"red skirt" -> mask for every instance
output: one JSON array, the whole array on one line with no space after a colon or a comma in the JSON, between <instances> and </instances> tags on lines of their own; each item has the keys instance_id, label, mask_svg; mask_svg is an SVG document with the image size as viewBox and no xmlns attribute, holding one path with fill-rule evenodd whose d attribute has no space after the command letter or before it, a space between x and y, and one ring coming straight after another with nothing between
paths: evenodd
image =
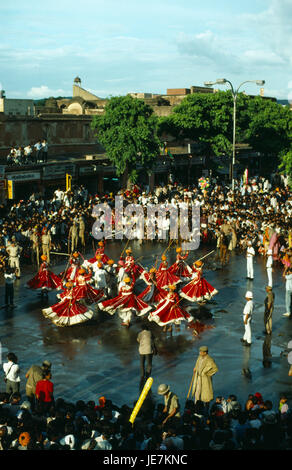
<instances>
[{"instance_id":1,"label":"red skirt","mask_svg":"<svg viewBox=\"0 0 292 470\"><path fill-rule=\"evenodd\" d=\"M118 308L122 312L126 312L130 310L135 311L136 315L140 316L145 314L150 311L152 307L147 304L131 292L126 294L124 293L119 294L117 297L99 303L98 305L100 309L105 311L111 315L113 315Z\"/></svg>"},{"instance_id":2,"label":"red skirt","mask_svg":"<svg viewBox=\"0 0 292 470\"><path fill-rule=\"evenodd\" d=\"M100 255L101 257L101 259L99 260L95 259L97 258L95 257L92 258L86 261L91 264L92 264L98 261L103 262L101 263L106 264L109 259L111 259L105 254Z\"/></svg>"},{"instance_id":3,"label":"red skirt","mask_svg":"<svg viewBox=\"0 0 292 470\"><path fill-rule=\"evenodd\" d=\"M57 303L50 307L42 310L43 315L48 318L56 325L62 327L67 326L71 326L77 324L82 323L89 320L93 317L94 313L93 311L88 309L88 307L72 299L65 298L65 299L58 303Z\"/></svg>"},{"instance_id":4,"label":"red skirt","mask_svg":"<svg viewBox=\"0 0 292 470\"><path fill-rule=\"evenodd\" d=\"M148 319L150 321L155 321L159 326L163 326L171 323L178 324L182 321L186 321L191 322L194 318L184 310L174 303L169 301L169 299L165 299L158 305L157 309L149 314Z\"/></svg>"},{"instance_id":5,"label":"red skirt","mask_svg":"<svg viewBox=\"0 0 292 470\"><path fill-rule=\"evenodd\" d=\"M126 273L134 280L136 280L145 273L145 271L142 266L140 266L136 264L133 265L128 267L126 265L124 268Z\"/></svg>"},{"instance_id":6,"label":"red skirt","mask_svg":"<svg viewBox=\"0 0 292 470\"><path fill-rule=\"evenodd\" d=\"M156 274L157 287L160 289L167 289L169 285L175 285L182 281L175 275L171 273L168 269L164 270L158 271Z\"/></svg>"},{"instance_id":7,"label":"red skirt","mask_svg":"<svg viewBox=\"0 0 292 470\"><path fill-rule=\"evenodd\" d=\"M82 285L76 286L74 287L72 292L74 300L77 301L84 299L86 303L91 304L96 303L104 296L104 292L101 290L94 289L91 285L87 284L86 285ZM64 292L56 296L60 299L62 299L68 295L68 291L64 289Z\"/></svg>"},{"instance_id":8,"label":"red skirt","mask_svg":"<svg viewBox=\"0 0 292 470\"><path fill-rule=\"evenodd\" d=\"M192 269L182 260L178 261L180 262L176 262L169 268L169 272L174 275L178 277L182 280L187 280L191 278L192 274Z\"/></svg>"},{"instance_id":9,"label":"red skirt","mask_svg":"<svg viewBox=\"0 0 292 470\"><path fill-rule=\"evenodd\" d=\"M180 296L192 302L200 301L209 300L219 292L212 286L203 278L199 279L194 279L181 289Z\"/></svg>"},{"instance_id":10,"label":"red skirt","mask_svg":"<svg viewBox=\"0 0 292 470\"><path fill-rule=\"evenodd\" d=\"M143 300L144 301L148 304L157 306L162 300L164 300L167 294L166 290L157 288L155 285L148 285L143 292L141 292L138 296L138 298Z\"/></svg>"},{"instance_id":11,"label":"red skirt","mask_svg":"<svg viewBox=\"0 0 292 470\"><path fill-rule=\"evenodd\" d=\"M37 273L31 280L27 282L28 287L32 289L43 289L50 290L59 288L62 284L62 279L58 276L52 272L46 269L45 269L40 272Z\"/></svg>"}]
</instances>

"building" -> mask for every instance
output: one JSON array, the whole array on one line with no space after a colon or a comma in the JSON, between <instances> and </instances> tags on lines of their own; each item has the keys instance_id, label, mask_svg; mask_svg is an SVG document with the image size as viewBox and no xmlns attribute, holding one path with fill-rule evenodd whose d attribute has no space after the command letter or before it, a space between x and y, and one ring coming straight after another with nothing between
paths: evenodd
<instances>
[{"instance_id":1,"label":"building","mask_svg":"<svg viewBox=\"0 0 292 470\"><path fill-rule=\"evenodd\" d=\"M0 89L0 113L9 116L34 116L35 112L34 101L30 99L9 99L5 97L5 91Z\"/></svg>"}]
</instances>

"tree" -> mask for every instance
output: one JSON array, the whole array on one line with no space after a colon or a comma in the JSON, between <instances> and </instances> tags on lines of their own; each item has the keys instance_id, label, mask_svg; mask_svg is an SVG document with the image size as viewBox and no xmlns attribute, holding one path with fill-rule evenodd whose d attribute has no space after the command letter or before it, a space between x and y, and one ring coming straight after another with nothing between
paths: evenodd
<instances>
[{"instance_id":1,"label":"tree","mask_svg":"<svg viewBox=\"0 0 292 470\"><path fill-rule=\"evenodd\" d=\"M231 156L233 135L233 94L229 91L221 91L211 94L190 94L175 108L170 116L160 119L159 126L159 135L170 134L179 140L189 139L201 144L206 156L214 155L219 156L223 154ZM288 152L290 143L289 132L292 116L289 106L285 107L269 99L265 99L259 96L249 96L240 92L237 96L236 111L236 144L247 143L256 151L264 155L266 167L270 163L274 166L275 161L273 157L278 158L284 151Z\"/></svg>"},{"instance_id":2,"label":"tree","mask_svg":"<svg viewBox=\"0 0 292 470\"><path fill-rule=\"evenodd\" d=\"M132 98L131 96L125 96L123 97L112 97L106 105L104 114L98 116L94 116L92 123L92 127L96 132L96 136L98 140L104 147L108 157L115 166L116 170L118 176L125 175L128 181L128 185L135 182L138 175L137 164L141 164L146 171L151 169L157 157L160 153L160 142L157 136L157 117L153 115L152 108L139 99Z\"/></svg>"}]
</instances>

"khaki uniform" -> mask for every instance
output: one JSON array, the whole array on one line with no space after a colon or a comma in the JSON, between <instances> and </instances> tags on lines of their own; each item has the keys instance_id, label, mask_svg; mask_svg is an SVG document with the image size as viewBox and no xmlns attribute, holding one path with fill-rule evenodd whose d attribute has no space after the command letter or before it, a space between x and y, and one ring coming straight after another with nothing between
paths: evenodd
<instances>
[{"instance_id":1,"label":"khaki uniform","mask_svg":"<svg viewBox=\"0 0 292 470\"><path fill-rule=\"evenodd\" d=\"M38 266L39 264L39 237L37 233L35 231L31 236L30 238L32 242L32 252L31 254L32 262L33 264L35 259Z\"/></svg>"},{"instance_id":2,"label":"khaki uniform","mask_svg":"<svg viewBox=\"0 0 292 470\"><path fill-rule=\"evenodd\" d=\"M69 232L69 241L71 241L71 252L72 254L75 250L76 251L78 244L78 228L77 224L73 224L70 229ZM69 249L70 247L70 242L69 244Z\"/></svg>"},{"instance_id":3,"label":"khaki uniform","mask_svg":"<svg viewBox=\"0 0 292 470\"><path fill-rule=\"evenodd\" d=\"M85 224L83 220L79 220L79 239L80 237L82 247L85 247Z\"/></svg>"},{"instance_id":4,"label":"khaki uniform","mask_svg":"<svg viewBox=\"0 0 292 470\"><path fill-rule=\"evenodd\" d=\"M267 334L271 334L272 332L272 315L274 307L274 300L275 294L271 291L269 291L265 300L265 307L264 318L265 330Z\"/></svg>"},{"instance_id":5,"label":"khaki uniform","mask_svg":"<svg viewBox=\"0 0 292 470\"><path fill-rule=\"evenodd\" d=\"M208 404L213 399L213 395L212 376L219 370L213 359L208 354L204 356L199 355L195 366L194 383L193 382L192 396L194 396L196 401L200 400Z\"/></svg>"},{"instance_id":6,"label":"khaki uniform","mask_svg":"<svg viewBox=\"0 0 292 470\"><path fill-rule=\"evenodd\" d=\"M12 268L16 268L16 273L15 273L17 277L20 277L20 270L19 257L22 250L22 249L19 245L13 244L12 246L12 244L8 246L6 250L8 252L9 256L9 266Z\"/></svg>"},{"instance_id":7,"label":"khaki uniform","mask_svg":"<svg viewBox=\"0 0 292 470\"><path fill-rule=\"evenodd\" d=\"M43 234L41 238L42 246L42 254L46 256L47 256L47 262L49 265L50 261L50 257L51 241L51 237L50 235L45 233L46 234Z\"/></svg>"}]
</instances>

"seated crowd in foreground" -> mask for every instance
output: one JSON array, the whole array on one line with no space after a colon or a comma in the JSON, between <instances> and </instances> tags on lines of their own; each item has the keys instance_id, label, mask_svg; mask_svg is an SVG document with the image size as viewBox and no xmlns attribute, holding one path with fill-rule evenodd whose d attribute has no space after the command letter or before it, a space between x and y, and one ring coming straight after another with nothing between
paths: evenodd
<instances>
[{"instance_id":1,"label":"seated crowd in foreground","mask_svg":"<svg viewBox=\"0 0 292 470\"><path fill-rule=\"evenodd\" d=\"M232 450L236 449L250 450L292 449L292 414L285 396L281 396L279 403L276 407L269 399L264 400L260 393L250 395L243 407L238 401L235 395L230 395L226 401L223 397L217 397L210 405L208 412L202 402L186 401L180 420L162 425L164 404L155 404L151 396L146 399L133 425L129 421L132 410L128 405L117 406L105 397L100 397L97 405L94 401L70 403L60 398L56 399L52 407L46 411L37 405L33 410L29 401L21 401L21 395L16 391L11 397L6 393L0 393L0 450L144 450L148 451L167 450Z\"/></svg>"}]
</instances>

